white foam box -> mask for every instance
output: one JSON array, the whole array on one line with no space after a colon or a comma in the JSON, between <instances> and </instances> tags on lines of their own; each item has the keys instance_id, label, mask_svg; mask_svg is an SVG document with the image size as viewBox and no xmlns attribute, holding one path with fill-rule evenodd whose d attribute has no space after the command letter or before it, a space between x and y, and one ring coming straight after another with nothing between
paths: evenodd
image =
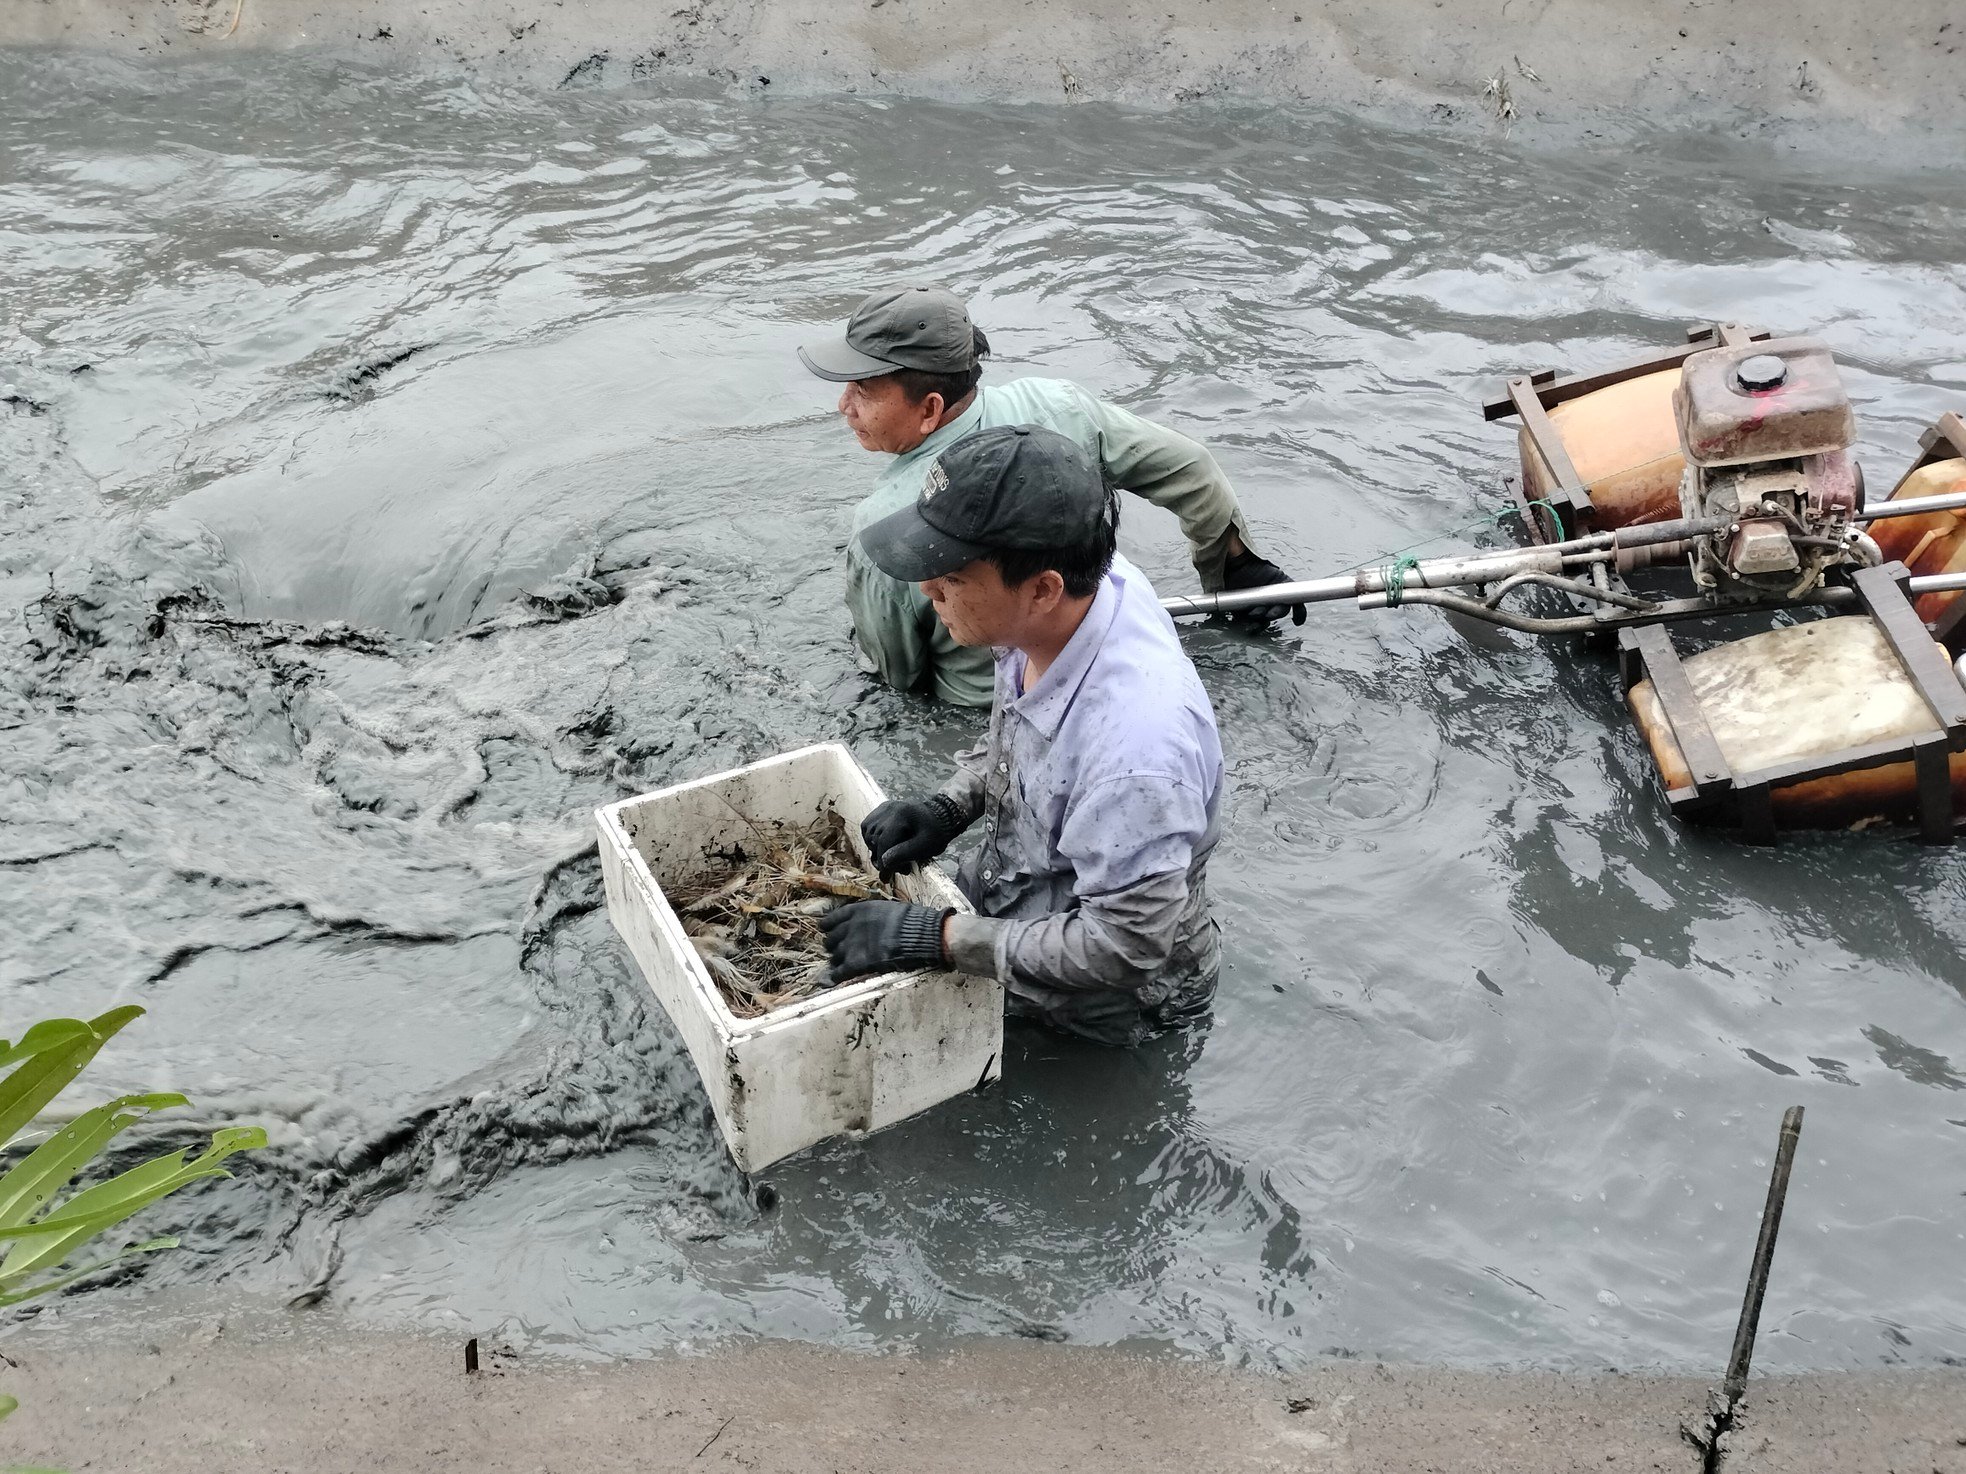
<instances>
[{"instance_id":1,"label":"white foam box","mask_svg":"<svg viewBox=\"0 0 1966 1474\"><path fill-rule=\"evenodd\" d=\"M1003 992L993 980L940 971L892 972L856 980L752 1020L730 1013L665 895L712 865L722 869L733 849L755 854L761 843L754 825L807 824L830 808L842 815L855 847L867 859L858 824L884 795L845 746L822 744L612 804L595 811L609 917L692 1054L729 1149L739 1168L750 1173L828 1137L876 1131L999 1077L1002 1055ZM902 897L940 908L973 909L945 874L928 865L896 882Z\"/></svg>"}]
</instances>

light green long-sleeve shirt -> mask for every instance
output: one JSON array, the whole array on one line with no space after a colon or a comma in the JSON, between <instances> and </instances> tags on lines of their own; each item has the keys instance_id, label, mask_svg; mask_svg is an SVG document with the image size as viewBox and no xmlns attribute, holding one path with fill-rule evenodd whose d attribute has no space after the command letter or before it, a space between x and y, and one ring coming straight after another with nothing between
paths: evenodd
<instances>
[{"instance_id":1,"label":"light green long-sleeve shirt","mask_svg":"<svg viewBox=\"0 0 1966 1474\"><path fill-rule=\"evenodd\" d=\"M992 699L994 667L991 649L956 645L917 585L892 578L875 567L860 549L858 535L866 526L916 501L930 462L956 441L985 427L1037 424L1073 439L1099 464L1108 486L1128 490L1176 514L1183 526L1204 591L1221 588L1230 530L1247 546L1251 541L1230 483L1210 453L1196 441L1101 400L1064 380L1032 378L981 387L969 409L886 466L873 491L855 510L847 553L847 601L859 650L885 682L912 691L931 678L936 696L956 704L988 708Z\"/></svg>"}]
</instances>

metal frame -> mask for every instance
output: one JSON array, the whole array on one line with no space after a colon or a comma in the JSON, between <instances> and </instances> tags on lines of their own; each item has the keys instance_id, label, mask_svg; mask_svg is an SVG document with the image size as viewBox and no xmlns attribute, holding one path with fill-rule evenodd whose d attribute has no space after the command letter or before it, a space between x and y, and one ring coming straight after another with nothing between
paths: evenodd
<instances>
[{"instance_id":1,"label":"metal frame","mask_svg":"<svg viewBox=\"0 0 1966 1474\"><path fill-rule=\"evenodd\" d=\"M1685 345L1655 353L1606 370L1560 377L1554 369L1508 378L1504 396L1483 402L1483 417L1490 422L1513 416L1520 418L1535 451L1555 482L1548 499L1561 512L1563 529L1547 528L1548 509L1530 505L1520 481L1509 477L1509 489L1533 541L1543 544L1595 530L1595 510L1588 492L1546 411L1558 405L1620 383L1682 364L1687 357L1707 349L1769 339L1772 334L1732 323L1688 327Z\"/></svg>"},{"instance_id":2,"label":"metal frame","mask_svg":"<svg viewBox=\"0 0 1966 1474\"><path fill-rule=\"evenodd\" d=\"M1956 837L1949 754L1966 750L1966 692L1913 610L1906 589L1909 574L1902 564L1894 563L1855 572L1850 581L1863 610L1877 625L1934 719L1933 728L1906 738L1849 747L1819 758L1735 774L1728 766L1667 632L1654 624L1620 631L1620 673L1626 692L1648 678L1695 785L1667 790L1668 803L1677 818L1694 820L1729 811L1749 843L1774 844L1778 837L1773 814L1772 791L1806 781L1906 762L1915 765L1919 838L1936 844Z\"/></svg>"}]
</instances>

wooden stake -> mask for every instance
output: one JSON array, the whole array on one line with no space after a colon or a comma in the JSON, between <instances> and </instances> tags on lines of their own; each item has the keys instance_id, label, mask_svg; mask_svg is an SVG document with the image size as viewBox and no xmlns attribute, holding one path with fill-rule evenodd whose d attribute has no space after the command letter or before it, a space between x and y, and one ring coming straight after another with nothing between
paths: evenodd
<instances>
[{"instance_id":1,"label":"wooden stake","mask_svg":"<svg viewBox=\"0 0 1966 1474\"><path fill-rule=\"evenodd\" d=\"M1774 1249L1783 1211L1803 1115L1803 1106L1794 1106L1786 1109L1781 1125L1777 1151L1748 1282L1722 1392L1726 1407L1731 1411L1745 1391Z\"/></svg>"}]
</instances>

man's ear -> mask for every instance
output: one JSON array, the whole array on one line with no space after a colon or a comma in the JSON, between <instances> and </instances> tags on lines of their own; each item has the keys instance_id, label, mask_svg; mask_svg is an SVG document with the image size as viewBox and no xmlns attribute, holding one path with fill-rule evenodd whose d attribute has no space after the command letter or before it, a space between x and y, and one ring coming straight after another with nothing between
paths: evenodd
<instances>
[{"instance_id":1,"label":"man's ear","mask_svg":"<svg viewBox=\"0 0 1966 1474\"><path fill-rule=\"evenodd\" d=\"M939 392L930 392L918 406L922 426L926 429L932 429L940 420L946 407L943 397Z\"/></svg>"},{"instance_id":2,"label":"man's ear","mask_svg":"<svg viewBox=\"0 0 1966 1474\"><path fill-rule=\"evenodd\" d=\"M1045 613L1057 607L1063 600L1065 592L1062 575L1055 570L1045 569L1037 575L1036 603Z\"/></svg>"}]
</instances>

